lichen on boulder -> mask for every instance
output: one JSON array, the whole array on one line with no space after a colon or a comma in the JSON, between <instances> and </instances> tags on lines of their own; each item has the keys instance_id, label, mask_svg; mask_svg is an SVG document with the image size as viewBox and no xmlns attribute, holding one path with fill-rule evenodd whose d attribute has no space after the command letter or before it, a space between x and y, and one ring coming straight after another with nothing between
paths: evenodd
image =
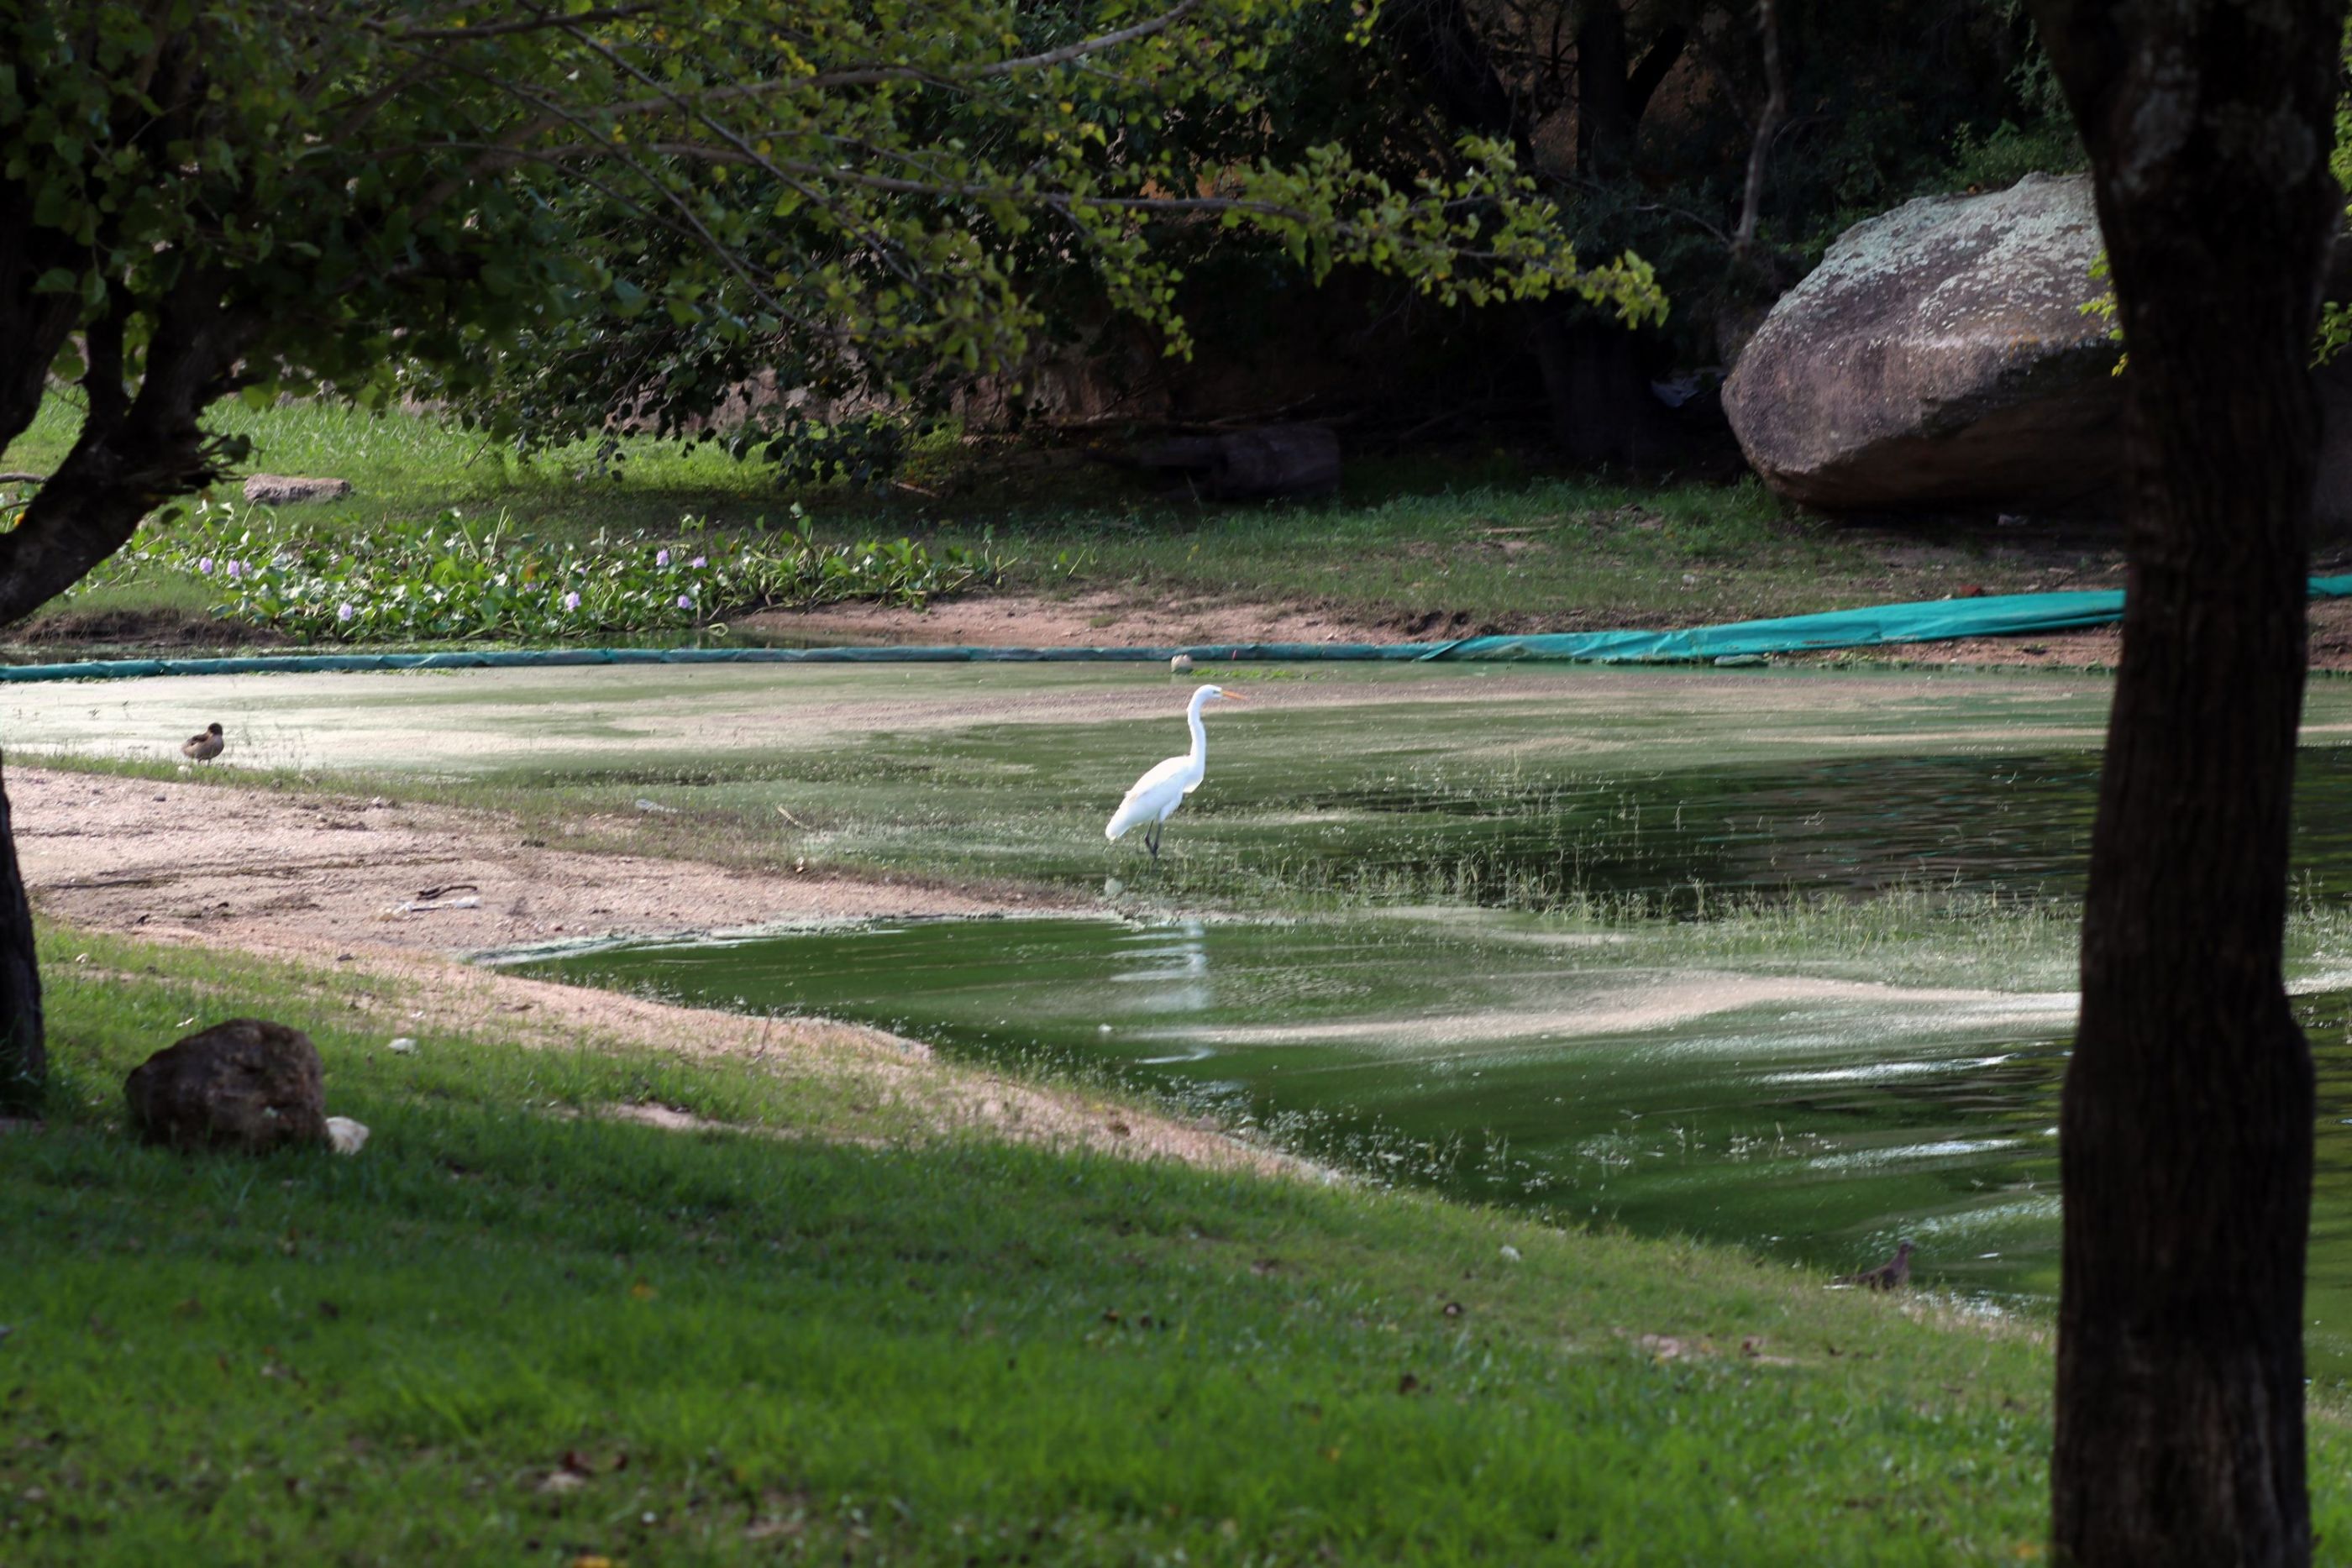
<instances>
[{"instance_id":1,"label":"lichen on boulder","mask_svg":"<svg viewBox=\"0 0 2352 1568\"><path fill-rule=\"evenodd\" d=\"M2091 270L2105 250L2088 176L2032 176L1990 195L1923 197L1852 228L1831 246L1820 267L1778 302L1743 350L1724 391L1725 411L1751 465L1776 493L1829 510L2079 502L2111 488L2121 470L2123 385L2112 373L2119 354L2106 320L2081 308L2102 291Z\"/></svg>"}]
</instances>

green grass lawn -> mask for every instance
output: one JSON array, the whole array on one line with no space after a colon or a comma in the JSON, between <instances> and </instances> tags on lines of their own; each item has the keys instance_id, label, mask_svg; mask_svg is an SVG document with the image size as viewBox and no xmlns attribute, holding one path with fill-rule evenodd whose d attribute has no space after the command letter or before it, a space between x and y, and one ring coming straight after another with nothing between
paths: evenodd
<instances>
[{"instance_id":1,"label":"green grass lawn","mask_svg":"<svg viewBox=\"0 0 2352 1568\"><path fill-rule=\"evenodd\" d=\"M2104 554L2070 558L1925 528L1899 537L1790 515L1755 485L1640 484L1541 476L1503 452L1354 461L1345 494L1328 504L1207 506L1165 500L1130 475L1097 464L999 457L979 464L951 442L919 455L922 489L788 491L720 452L631 440L613 465L584 445L529 458L419 413L373 415L334 405L286 406L257 413L229 402L210 415L210 427L253 440L252 469L348 477L353 497L299 516L321 528L358 534L394 520L431 519L451 507L543 538L673 528L688 514L730 528L782 519L795 500L814 513L824 540L908 535L928 545L986 546L1013 558L1006 586L1052 594L1104 591L1132 601L1186 596L1305 602L1348 611L1404 632L1685 624L1945 595L1969 585L1996 591L2069 584L2108 587ZM0 455L0 468L47 471L68 448L79 414L55 399L34 427ZM173 591L151 574L108 603L117 610Z\"/></svg>"},{"instance_id":2,"label":"green grass lawn","mask_svg":"<svg viewBox=\"0 0 2352 1568\"><path fill-rule=\"evenodd\" d=\"M725 1562L823 1555L857 1562L2011 1563L2039 1550L2048 1432L2046 1352L2023 1336L1925 1318L1717 1249L1556 1232L1497 1213L1405 1196L1006 1147L962 1136L847 1147L819 1136L839 1113L820 1091L753 1067L430 1036L403 1057L350 1005L363 988L401 1018L386 984L51 930L47 945L59 1081L49 1130L0 1136L0 1559L11 1563ZM308 1028L327 1059L330 1107L374 1129L361 1156L191 1157L137 1147L121 1128L121 1074L199 1019L268 1015ZM2342 1435L2322 1422L2313 1459L2323 1541L2350 1533ZM599 1118L601 1106L653 1100L748 1130L682 1135Z\"/></svg>"}]
</instances>

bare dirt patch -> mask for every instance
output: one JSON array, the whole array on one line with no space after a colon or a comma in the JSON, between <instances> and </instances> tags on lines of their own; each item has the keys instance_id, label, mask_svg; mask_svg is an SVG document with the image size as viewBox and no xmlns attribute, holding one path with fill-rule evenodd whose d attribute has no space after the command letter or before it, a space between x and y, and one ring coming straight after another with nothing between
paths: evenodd
<instances>
[{"instance_id":1,"label":"bare dirt patch","mask_svg":"<svg viewBox=\"0 0 2352 1568\"><path fill-rule=\"evenodd\" d=\"M1173 647L1265 643L1376 643L1398 640L1402 628L1393 622L1338 610L1281 602L1236 601L1202 598L1141 601L1104 590L1062 597L1014 591L968 595L934 602L924 612L866 602L761 612L732 623L757 635L791 642L921 645L1059 647L1128 646Z\"/></svg>"},{"instance_id":2,"label":"bare dirt patch","mask_svg":"<svg viewBox=\"0 0 2352 1568\"><path fill-rule=\"evenodd\" d=\"M586 853L524 841L519 829L495 816L320 793L215 788L18 768L10 779L26 883L43 910L63 920L104 929L174 936L252 950L333 955L353 946L453 955L572 938L738 929L763 924L876 916L972 915L1037 907L901 882L744 872L688 861Z\"/></svg>"},{"instance_id":3,"label":"bare dirt patch","mask_svg":"<svg viewBox=\"0 0 2352 1568\"><path fill-rule=\"evenodd\" d=\"M67 610L39 615L16 629L12 637L34 651L54 647L69 651L77 658L130 650L186 652L197 650L270 648L290 645L290 639L276 630L183 610Z\"/></svg>"},{"instance_id":4,"label":"bare dirt patch","mask_svg":"<svg viewBox=\"0 0 2352 1568\"><path fill-rule=\"evenodd\" d=\"M752 1018L525 978L457 961L452 955L568 936L622 935L879 915L989 915L1002 908L976 897L877 881L770 878L694 862L580 853L520 845L509 824L484 815L293 792L230 789L19 768L9 779L26 885L41 912L72 925L174 943L236 949L395 982L412 998L392 1032L458 1034L530 1048L594 1046L733 1057L767 1071L844 1080L928 1135L966 1133L1224 1167L1298 1173L1309 1167L1209 1127L937 1059L921 1044L866 1028L819 1019ZM712 1129L664 1118L655 1107L640 1118L683 1133ZM401 913L420 901L446 907Z\"/></svg>"},{"instance_id":5,"label":"bare dirt patch","mask_svg":"<svg viewBox=\"0 0 2352 1568\"><path fill-rule=\"evenodd\" d=\"M1209 601L1133 604L1106 591L1063 601L1017 593L974 597L935 604L927 613L873 604L828 606L808 611L766 612L740 623L779 639L898 645L1169 647L1274 643L1383 643L1476 634L1496 629L1471 625L1467 616L1432 613L1404 623L1290 604ZM1962 667L2114 668L2120 658L2120 630L2109 628L1795 655L1809 662L1863 657ZM2311 668L2352 672L2352 601L2320 601L2311 606ZM1625 618L1570 613L1540 630L1590 630L1632 624Z\"/></svg>"}]
</instances>

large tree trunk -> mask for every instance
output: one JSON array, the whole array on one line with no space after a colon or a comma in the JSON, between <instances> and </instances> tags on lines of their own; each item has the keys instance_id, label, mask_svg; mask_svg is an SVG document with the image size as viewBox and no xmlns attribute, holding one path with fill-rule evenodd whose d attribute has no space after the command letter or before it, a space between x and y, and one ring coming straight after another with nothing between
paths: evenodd
<instances>
[{"instance_id":1,"label":"large tree trunk","mask_svg":"<svg viewBox=\"0 0 2352 1568\"><path fill-rule=\"evenodd\" d=\"M1661 412L1653 398L1630 329L1588 307L1547 309L1538 317L1533 344L1548 397L1555 438L1567 459L1580 465L1639 464L1663 445ZM1622 0L1593 0L1581 10L1576 34L1576 162L1579 177L1592 183L1622 181L1631 175L1640 121L1651 99L1686 46L1686 34L1679 25L1665 26L1636 62L1633 60Z\"/></svg>"},{"instance_id":2,"label":"large tree trunk","mask_svg":"<svg viewBox=\"0 0 2352 1568\"><path fill-rule=\"evenodd\" d=\"M1526 308L1528 341L1544 384L1553 437L1569 461L1582 465L1638 462L1664 446L1666 437L1629 329L1591 310L1547 303ZM1641 116L1688 45L1686 30L1677 23L1663 27L1636 63L1632 60L1622 0L1595 0L1578 19L1576 78L1577 173L1586 180L1616 179L1629 172ZM1383 8L1382 25L1429 85L1440 110L1460 129L1513 142L1523 168L1538 168L1528 123L1494 65L1464 0L1410 0Z\"/></svg>"},{"instance_id":3,"label":"large tree trunk","mask_svg":"<svg viewBox=\"0 0 2352 1568\"><path fill-rule=\"evenodd\" d=\"M84 329L86 419L73 447L37 492L15 527L0 534L0 626L18 621L74 583L125 544L152 508L211 483L226 453L199 426L202 411L239 383L241 357L260 325L253 308L226 305L222 281L193 267L151 314L133 395L126 359L134 308L122 295ZM45 1089L46 1049L34 932L17 862L4 786L0 788L0 1113L36 1109ZM41 316L22 300L0 300L0 335L26 348L25 359L0 371L0 445L29 424L40 402L45 372L74 319ZM21 246L0 230L0 287L28 267ZM0 225L9 216L0 198Z\"/></svg>"},{"instance_id":4,"label":"large tree trunk","mask_svg":"<svg viewBox=\"0 0 2352 1568\"><path fill-rule=\"evenodd\" d=\"M2315 1113L2312 1064L2281 979L2292 779L2305 664L2305 580L2319 420L2306 367L2325 242L2341 200L2325 169L2342 0L2280 0L2260 8L2211 0L2038 0L2039 22L2089 147L2131 363L2126 436L2132 538L2122 662L2110 723L2085 903L2080 1024L2061 1116L2063 1253L2053 1486L2054 1541L2062 1560L2084 1565L2299 1564L2310 1560L2301 1334Z\"/></svg>"},{"instance_id":5,"label":"large tree trunk","mask_svg":"<svg viewBox=\"0 0 2352 1568\"><path fill-rule=\"evenodd\" d=\"M1534 349L1546 390L1554 439L1569 462L1582 465L1640 465L1662 453L1667 440L1662 409L1652 393L1631 330L1591 309L1553 309L1537 319Z\"/></svg>"},{"instance_id":6,"label":"large tree trunk","mask_svg":"<svg viewBox=\"0 0 2352 1568\"><path fill-rule=\"evenodd\" d=\"M4 783L0 780L0 1113L37 1113L46 1082L47 1060L41 995L31 915L14 845L12 815Z\"/></svg>"},{"instance_id":7,"label":"large tree trunk","mask_svg":"<svg viewBox=\"0 0 2352 1568\"><path fill-rule=\"evenodd\" d=\"M1402 55L1427 82L1440 112L1456 128L1515 143L1523 163L1529 162L1529 148L1513 96L1497 73L1462 0L1405 0L1382 6L1380 24Z\"/></svg>"},{"instance_id":8,"label":"large tree trunk","mask_svg":"<svg viewBox=\"0 0 2352 1568\"><path fill-rule=\"evenodd\" d=\"M49 370L79 319L80 303L79 296L36 293L35 284L44 272L74 260L56 231L33 226L31 197L20 183L0 182L0 342L8 345L9 354L0 358L0 450L28 428L41 406Z\"/></svg>"}]
</instances>

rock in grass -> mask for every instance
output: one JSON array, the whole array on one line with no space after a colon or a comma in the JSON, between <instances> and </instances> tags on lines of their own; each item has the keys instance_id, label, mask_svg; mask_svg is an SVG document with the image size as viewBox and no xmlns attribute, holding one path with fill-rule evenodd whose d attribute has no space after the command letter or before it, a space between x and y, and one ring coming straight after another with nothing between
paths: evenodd
<instances>
[{"instance_id":1,"label":"rock in grass","mask_svg":"<svg viewBox=\"0 0 2352 1568\"><path fill-rule=\"evenodd\" d=\"M330 1116L325 1123L330 1145L336 1154L355 1155L363 1148L370 1135L370 1128L353 1119L341 1116Z\"/></svg>"},{"instance_id":2,"label":"rock in grass","mask_svg":"<svg viewBox=\"0 0 2352 1568\"><path fill-rule=\"evenodd\" d=\"M1262 426L1198 436L1176 437L1150 443L1127 455L1125 462L1177 476L1191 493L1202 498L1229 500L1328 496L1337 492L1340 478L1340 448L1336 434L1327 426L1299 423Z\"/></svg>"},{"instance_id":3,"label":"rock in grass","mask_svg":"<svg viewBox=\"0 0 2352 1568\"><path fill-rule=\"evenodd\" d=\"M242 490L247 503L255 505L283 506L337 500L348 497L353 488L349 481L341 478L255 475L246 480Z\"/></svg>"},{"instance_id":4,"label":"rock in grass","mask_svg":"<svg viewBox=\"0 0 2352 1568\"><path fill-rule=\"evenodd\" d=\"M224 1147L260 1153L281 1146L328 1144L330 1136L323 1107L323 1069L319 1054L306 1034L286 1026L257 1019L235 1019L184 1038L142 1062L126 1077L125 1091L132 1124L145 1141L184 1149Z\"/></svg>"}]
</instances>

